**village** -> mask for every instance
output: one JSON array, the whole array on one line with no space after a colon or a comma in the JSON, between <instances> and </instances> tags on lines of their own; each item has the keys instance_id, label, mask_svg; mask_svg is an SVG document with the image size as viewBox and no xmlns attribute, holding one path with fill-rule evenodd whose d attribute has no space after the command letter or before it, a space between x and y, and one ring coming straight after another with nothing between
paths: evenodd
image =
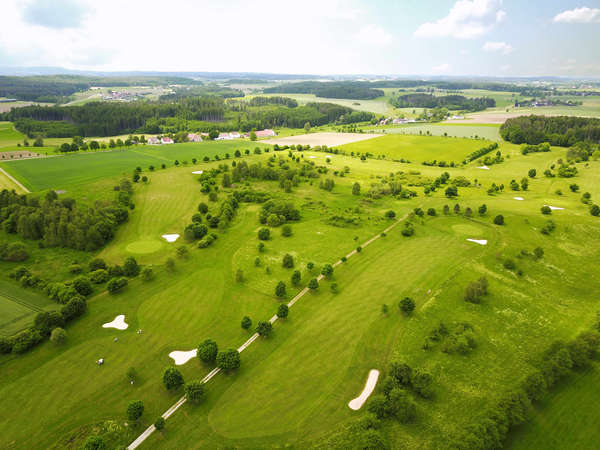
<instances>
[{"instance_id":1,"label":"village","mask_svg":"<svg viewBox=\"0 0 600 450\"><path fill-rule=\"evenodd\" d=\"M243 138L250 138L251 133L240 134L239 132L220 132L217 137L214 138L215 141L231 140ZM165 136L160 137L149 137L147 140L147 144L152 145L161 145L174 144L175 142L171 137ZM204 133L191 133L187 134L187 142L200 142L210 139L209 133L202 132ZM265 129L254 132L257 139L271 137L273 137L277 135L275 131L271 129Z\"/></svg>"}]
</instances>

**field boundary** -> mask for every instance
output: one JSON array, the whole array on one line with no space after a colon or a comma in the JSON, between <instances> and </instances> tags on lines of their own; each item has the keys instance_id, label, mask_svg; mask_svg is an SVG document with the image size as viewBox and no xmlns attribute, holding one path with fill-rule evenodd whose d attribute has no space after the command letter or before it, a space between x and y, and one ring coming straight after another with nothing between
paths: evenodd
<instances>
[{"instance_id":1,"label":"field boundary","mask_svg":"<svg viewBox=\"0 0 600 450\"><path fill-rule=\"evenodd\" d=\"M139 447L157 428L152 424L126 448L129 450L133 450ZM400 218L385 229L384 231L377 234L362 244L361 249L372 243L381 237L382 233L387 233L408 217L410 213L407 213ZM160 416L166 420L184 404L185 404L187 399L184 395L164 413ZM248 347L259 338L259 334L255 333L236 350L240 353ZM288 307L292 306L310 290L308 287L304 287L299 293L288 302ZM217 366L200 381L205 384L222 371ZM345 258L349 258L359 252L355 249L347 254ZM277 321L279 316L275 315L268 321L272 324ZM344 262L340 259L331 266L336 267ZM318 282L323 279L325 275L321 274L317 277Z\"/></svg>"},{"instance_id":2,"label":"field boundary","mask_svg":"<svg viewBox=\"0 0 600 450\"><path fill-rule=\"evenodd\" d=\"M4 174L8 179L14 183L23 190L26 192L24 193L30 193L30 191L22 184L11 175L2 168L0 166L0 172Z\"/></svg>"}]
</instances>

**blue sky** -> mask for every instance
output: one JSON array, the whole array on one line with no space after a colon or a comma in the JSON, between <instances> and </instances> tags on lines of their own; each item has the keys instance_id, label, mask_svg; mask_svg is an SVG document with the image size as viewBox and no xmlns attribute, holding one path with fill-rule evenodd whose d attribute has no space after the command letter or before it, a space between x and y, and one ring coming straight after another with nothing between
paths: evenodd
<instances>
[{"instance_id":1,"label":"blue sky","mask_svg":"<svg viewBox=\"0 0 600 450\"><path fill-rule=\"evenodd\" d=\"M527 76L600 76L600 0L369 0L252 0L226 0L216 1L194 0L3 0L3 25L0 29L0 66L60 66L79 69L115 70L147 70L232 71L331 74L355 74Z\"/></svg>"}]
</instances>

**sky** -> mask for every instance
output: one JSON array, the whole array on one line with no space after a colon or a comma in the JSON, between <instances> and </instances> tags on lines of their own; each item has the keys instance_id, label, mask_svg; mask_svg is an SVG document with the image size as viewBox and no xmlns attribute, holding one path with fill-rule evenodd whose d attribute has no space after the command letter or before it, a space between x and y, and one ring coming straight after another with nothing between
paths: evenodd
<instances>
[{"instance_id":1,"label":"sky","mask_svg":"<svg viewBox=\"0 0 600 450\"><path fill-rule=\"evenodd\" d=\"M170 71L259 72L305 74L344 74L490 76L557 76L600 77L600 0L228 0L2 0L2 19L0 29L0 66L47 66L106 71Z\"/></svg>"}]
</instances>

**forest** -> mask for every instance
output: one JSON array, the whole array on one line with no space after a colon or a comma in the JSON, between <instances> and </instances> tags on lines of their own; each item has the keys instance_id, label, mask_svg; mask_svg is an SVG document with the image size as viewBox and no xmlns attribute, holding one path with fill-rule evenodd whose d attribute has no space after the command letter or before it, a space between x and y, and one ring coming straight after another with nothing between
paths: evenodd
<instances>
[{"instance_id":1,"label":"forest","mask_svg":"<svg viewBox=\"0 0 600 450\"><path fill-rule=\"evenodd\" d=\"M112 77L90 77L71 75L57 75L53 76L28 76L24 77L14 76L0 76L0 97L8 97L20 100L53 103L60 103L66 101L69 96L77 92L86 90L93 86L107 87L114 86L141 86L175 84L198 84L198 82L188 78L165 76Z\"/></svg>"},{"instance_id":2,"label":"forest","mask_svg":"<svg viewBox=\"0 0 600 450\"><path fill-rule=\"evenodd\" d=\"M425 108L430 108L443 107L450 110L480 111L490 107L495 107L496 104L494 99L485 97L481 98L468 98L464 96L458 95L435 96L431 94L419 93L403 95L396 98L391 99L390 102L394 107L401 108L408 108L412 107Z\"/></svg>"},{"instance_id":3,"label":"forest","mask_svg":"<svg viewBox=\"0 0 600 450\"><path fill-rule=\"evenodd\" d=\"M111 102L93 102L79 106L39 106L35 105L13 109L9 112L0 115L0 120L13 121L16 129L30 137L111 136L130 133L167 133L183 131L242 131L247 132L253 129L279 127L302 128L307 123L314 127L331 123L347 124L368 121L375 117L372 113L354 110L343 106L327 103L311 103L299 107L294 100L277 97L267 100L263 97L247 102L208 96L184 98L173 101L115 103Z\"/></svg>"},{"instance_id":4,"label":"forest","mask_svg":"<svg viewBox=\"0 0 600 450\"><path fill-rule=\"evenodd\" d=\"M589 118L565 116L557 116L553 117L531 115L507 119L500 129L500 134L504 140L517 144L524 144L536 145L543 142L547 142L555 146L560 146L569 147L579 142L583 142L600 143L600 119L594 118Z\"/></svg>"}]
</instances>

